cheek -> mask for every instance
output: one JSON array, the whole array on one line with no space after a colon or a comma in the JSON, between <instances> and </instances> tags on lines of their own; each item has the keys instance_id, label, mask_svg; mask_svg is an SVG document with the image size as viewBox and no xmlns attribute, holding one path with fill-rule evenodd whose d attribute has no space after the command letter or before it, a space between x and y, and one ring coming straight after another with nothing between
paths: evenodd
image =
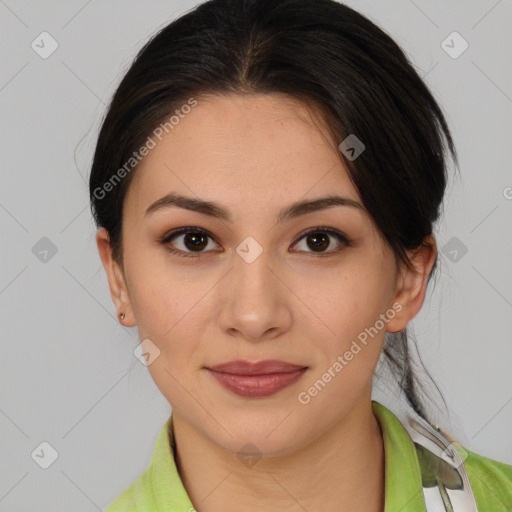
<instances>
[{"instance_id":1,"label":"cheek","mask_svg":"<svg viewBox=\"0 0 512 512\"><path fill-rule=\"evenodd\" d=\"M141 337L153 339L157 344L164 346L171 340L179 338L185 326L190 337L194 337L193 329L199 313L201 298L211 286L208 282L212 279L205 273L199 273L192 267L186 268L171 262L169 256L162 250L153 248L136 250L132 246L132 252L126 251L129 256L125 262L126 272L129 277L129 286L130 298Z\"/></svg>"},{"instance_id":2,"label":"cheek","mask_svg":"<svg viewBox=\"0 0 512 512\"><path fill-rule=\"evenodd\" d=\"M389 270L373 263L373 266L363 258L354 258L344 264L330 270L318 269L303 273L301 279L294 284L294 292L310 310L307 315L311 325L324 340L325 346L342 349L361 332L375 324L379 317L389 307L390 289L392 277Z\"/></svg>"},{"instance_id":3,"label":"cheek","mask_svg":"<svg viewBox=\"0 0 512 512\"><path fill-rule=\"evenodd\" d=\"M301 388L303 400L299 403L310 403L329 418L334 420L339 411L333 404L349 408L369 387L382 350L386 328L379 316L387 310L386 295L386 288L378 289L378 276L353 272L340 277L339 282L329 281L326 285L328 289L325 295L311 293L309 297L310 303L315 304L315 312L322 322L311 322L305 327L309 340L314 340L316 356L314 365L310 375ZM323 326L321 336L310 330L313 323Z\"/></svg>"},{"instance_id":4,"label":"cheek","mask_svg":"<svg viewBox=\"0 0 512 512\"><path fill-rule=\"evenodd\" d=\"M327 275L317 273L314 287L303 287L299 293L309 294L304 302L311 304L316 315L309 314L307 318L314 318L304 328L308 338L314 341L316 354L315 363L310 376L304 383L301 389L305 401L310 400L320 409L329 410L333 403L346 404L356 400L371 384L374 371L381 353L386 331L386 324L380 315L388 311L392 274L376 262L371 263L361 258L350 262ZM317 332L310 330L314 323Z\"/></svg>"},{"instance_id":5,"label":"cheek","mask_svg":"<svg viewBox=\"0 0 512 512\"><path fill-rule=\"evenodd\" d=\"M160 354L148 367L151 377L164 397L177 409L193 407L189 396L198 396L202 393L195 379L190 379L190 375L200 368L204 362L199 346L204 334L207 309L212 306L204 295L211 286L208 281L195 279L189 281L184 278L184 273L170 272L168 268L158 268L153 266L145 272L140 274L138 280L133 279L131 294L134 311L141 340L148 339L155 345Z\"/></svg>"},{"instance_id":6,"label":"cheek","mask_svg":"<svg viewBox=\"0 0 512 512\"><path fill-rule=\"evenodd\" d=\"M188 286L182 282L178 284L173 280L159 278L154 281L146 280L134 291L134 308L139 330L140 336L151 339L160 349L170 355L176 361L192 354L204 330L205 315L204 308L208 306L208 301L203 298L205 291L204 285L192 285Z\"/></svg>"}]
</instances>

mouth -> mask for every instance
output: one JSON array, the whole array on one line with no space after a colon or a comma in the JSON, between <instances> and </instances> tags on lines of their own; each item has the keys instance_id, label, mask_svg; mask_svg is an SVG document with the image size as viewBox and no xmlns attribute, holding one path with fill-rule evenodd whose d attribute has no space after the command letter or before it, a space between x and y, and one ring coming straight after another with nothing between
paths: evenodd
<instances>
[{"instance_id":1,"label":"mouth","mask_svg":"<svg viewBox=\"0 0 512 512\"><path fill-rule=\"evenodd\" d=\"M226 389L239 396L246 397L263 397L270 396L291 385L298 381L304 374L308 368L303 366L293 364L282 361L270 360L253 363L246 361L233 361L206 368L211 375Z\"/></svg>"}]
</instances>

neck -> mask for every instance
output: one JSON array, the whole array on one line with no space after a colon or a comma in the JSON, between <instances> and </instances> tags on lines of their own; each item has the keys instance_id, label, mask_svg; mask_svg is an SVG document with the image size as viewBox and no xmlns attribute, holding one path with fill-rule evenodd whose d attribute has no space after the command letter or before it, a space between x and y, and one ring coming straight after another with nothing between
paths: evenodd
<instances>
[{"instance_id":1,"label":"neck","mask_svg":"<svg viewBox=\"0 0 512 512\"><path fill-rule=\"evenodd\" d=\"M182 481L193 504L198 512L220 512L294 510L356 511L379 512L384 510L384 480L385 468L384 447L380 426L371 409L371 402L367 399L351 410L348 415L312 443L288 455L275 457L263 457L249 468L240 463L237 454L225 450L207 438L177 414L173 413L174 432L176 447L176 462Z\"/></svg>"}]
</instances>

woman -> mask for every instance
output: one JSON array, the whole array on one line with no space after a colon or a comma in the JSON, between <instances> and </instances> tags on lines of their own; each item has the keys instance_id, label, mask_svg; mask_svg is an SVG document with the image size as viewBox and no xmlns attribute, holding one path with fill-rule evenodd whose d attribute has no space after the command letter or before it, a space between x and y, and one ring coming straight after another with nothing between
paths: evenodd
<instances>
[{"instance_id":1,"label":"woman","mask_svg":"<svg viewBox=\"0 0 512 512\"><path fill-rule=\"evenodd\" d=\"M512 467L466 450L429 424L408 359L406 326L421 308L438 257L433 229L445 192L448 153L456 161L456 152L442 111L400 48L372 22L346 6L330 0L210 0L163 28L139 53L115 93L99 135L90 180L92 210L98 227L97 244L121 324L138 327L141 343L136 353L173 409L160 433L150 467L108 507L107 511L201 511L349 510L353 511L510 510L512 506ZM402 418L372 399L373 375L380 357L387 358L401 385L412 411Z\"/></svg>"}]
</instances>

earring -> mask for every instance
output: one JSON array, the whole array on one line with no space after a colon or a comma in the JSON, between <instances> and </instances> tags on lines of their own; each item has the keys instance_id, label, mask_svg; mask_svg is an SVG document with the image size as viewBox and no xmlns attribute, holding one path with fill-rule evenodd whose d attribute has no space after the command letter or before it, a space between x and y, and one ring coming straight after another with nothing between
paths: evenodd
<instances>
[{"instance_id":1,"label":"earring","mask_svg":"<svg viewBox=\"0 0 512 512\"><path fill-rule=\"evenodd\" d=\"M120 315L119 315L121 319L124 319L125 317L125 313L120 313Z\"/></svg>"}]
</instances>

